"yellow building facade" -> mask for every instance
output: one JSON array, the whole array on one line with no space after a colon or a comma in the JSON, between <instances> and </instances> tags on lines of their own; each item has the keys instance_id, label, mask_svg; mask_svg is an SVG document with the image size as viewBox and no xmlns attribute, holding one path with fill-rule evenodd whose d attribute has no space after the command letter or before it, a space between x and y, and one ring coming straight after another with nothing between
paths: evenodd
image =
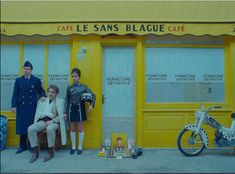
<instances>
[{"instance_id":1,"label":"yellow building facade","mask_svg":"<svg viewBox=\"0 0 235 174\"><path fill-rule=\"evenodd\" d=\"M194 123L194 113L202 103L206 106L220 105L222 109L211 112L215 119L225 126L229 127L231 123L231 113L235 111L235 16L234 12L235 2L167 2L149 1L143 2L139 1L133 2L98 1L44 2L29 1L25 2L12 2L2 1L1 6L2 15L1 20L1 115L7 115L8 121L7 146L18 146L18 137L15 132L15 114L10 112L10 103L15 78L23 74L23 61L30 60L34 66L33 74L41 78L45 89L51 84L57 84L60 89L60 97L64 98L66 87L72 83L70 72L73 67L79 67L82 73L81 82L86 84L96 95L96 102L95 109L88 115L88 119L85 123L85 148L98 148L110 139L113 132L125 132L129 138L135 140L139 146L147 148L175 148L178 135L187 123ZM214 129L206 127L209 137L209 147L214 147Z\"/></svg>"}]
</instances>

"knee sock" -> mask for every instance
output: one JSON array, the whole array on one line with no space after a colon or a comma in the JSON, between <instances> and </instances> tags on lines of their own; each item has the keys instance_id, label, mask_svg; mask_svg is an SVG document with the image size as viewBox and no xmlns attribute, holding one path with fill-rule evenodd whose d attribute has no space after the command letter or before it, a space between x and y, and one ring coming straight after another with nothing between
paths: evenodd
<instances>
[{"instance_id":1,"label":"knee sock","mask_svg":"<svg viewBox=\"0 0 235 174\"><path fill-rule=\"evenodd\" d=\"M76 149L76 135L75 137L76 132L70 132L70 136L72 145L72 149Z\"/></svg>"},{"instance_id":2,"label":"knee sock","mask_svg":"<svg viewBox=\"0 0 235 174\"><path fill-rule=\"evenodd\" d=\"M84 136L84 132L80 132L79 135L79 144L78 149L83 149Z\"/></svg>"}]
</instances>

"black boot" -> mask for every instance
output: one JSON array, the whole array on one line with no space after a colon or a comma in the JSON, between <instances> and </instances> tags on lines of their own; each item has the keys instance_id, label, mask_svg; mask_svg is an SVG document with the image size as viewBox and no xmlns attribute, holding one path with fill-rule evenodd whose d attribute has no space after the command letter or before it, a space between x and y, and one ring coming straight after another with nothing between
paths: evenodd
<instances>
[{"instance_id":1,"label":"black boot","mask_svg":"<svg viewBox=\"0 0 235 174\"><path fill-rule=\"evenodd\" d=\"M32 148L33 154L30 160L30 163L32 163L36 161L39 156L38 147L37 146Z\"/></svg>"},{"instance_id":2,"label":"black boot","mask_svg":"<svg viewBox=\"0 0 235 174\"><path fill-rule=\"evenodd\" d=\"M43 162L44 162L48 161L54 157L54 147L52 147L48 149L48 153L45 157Z\"/></svg>"}]
</instances>

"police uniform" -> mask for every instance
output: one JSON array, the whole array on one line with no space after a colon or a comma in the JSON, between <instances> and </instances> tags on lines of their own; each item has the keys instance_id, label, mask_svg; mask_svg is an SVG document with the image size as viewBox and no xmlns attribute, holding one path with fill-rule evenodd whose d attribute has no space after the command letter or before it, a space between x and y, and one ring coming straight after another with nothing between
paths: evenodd
<instances>
[{"instance_id":1,"label":"police uniform","mask_svg":"<svg viewBox=\"0 0 235 174\"><path fill-rule=\"evenodd\" d=\"M40 97L45 96L45 92L41 84L41 83L40 79L32 75L30 75L29 79L24 76L22 76L18 78L16 78L12 98L12 108L16 108L16 134L20 135L20 148L25 149L27 148L27 130L30 125L33 124L36 110L37 102ZM25 62L24 67L28 67L32 66L29 62Z\"/></svg>"},{"instance_id":2,"label":"police uniform","mask_svg":"<svg viewBox=\"0 0 235 174\"><path fill-rule=\"evenodd\" d=\"M76 122L85 121L87 118L85 110L85 101L81 100L81 96L85 93L88 93L92 95L92 99L90 102L90 104L94 107L96 98L94 93L85 85L79 82L77 83L75 83L67 88L65 104L65 111L68 116L68 118L67 116L68 122Z\"/></svg>"}]
</instances>

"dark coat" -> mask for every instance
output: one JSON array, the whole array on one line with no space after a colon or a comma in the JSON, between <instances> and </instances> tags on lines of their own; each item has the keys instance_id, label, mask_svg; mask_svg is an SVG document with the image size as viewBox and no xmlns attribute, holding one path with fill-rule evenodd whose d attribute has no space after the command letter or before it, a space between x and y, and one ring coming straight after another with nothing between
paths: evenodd
<instances>
[{"instance_id":1,"label":"dark coat","mask_svg":"<svg viewBox=\"0 0 235 174\"><path fill-rule=\"evenodd\" d=\"M15 82L14 89L12 97L12 108L16 106L16 133L20 135L24 135L27 134L27 130L30 125L33 124L36 110L37 102L40 97L45 96L45 92L41 84L41 83L40 79L32 75L31 75L30 79L26 79L23 75L15 80Z\"/></svg>"}]
</instances>

